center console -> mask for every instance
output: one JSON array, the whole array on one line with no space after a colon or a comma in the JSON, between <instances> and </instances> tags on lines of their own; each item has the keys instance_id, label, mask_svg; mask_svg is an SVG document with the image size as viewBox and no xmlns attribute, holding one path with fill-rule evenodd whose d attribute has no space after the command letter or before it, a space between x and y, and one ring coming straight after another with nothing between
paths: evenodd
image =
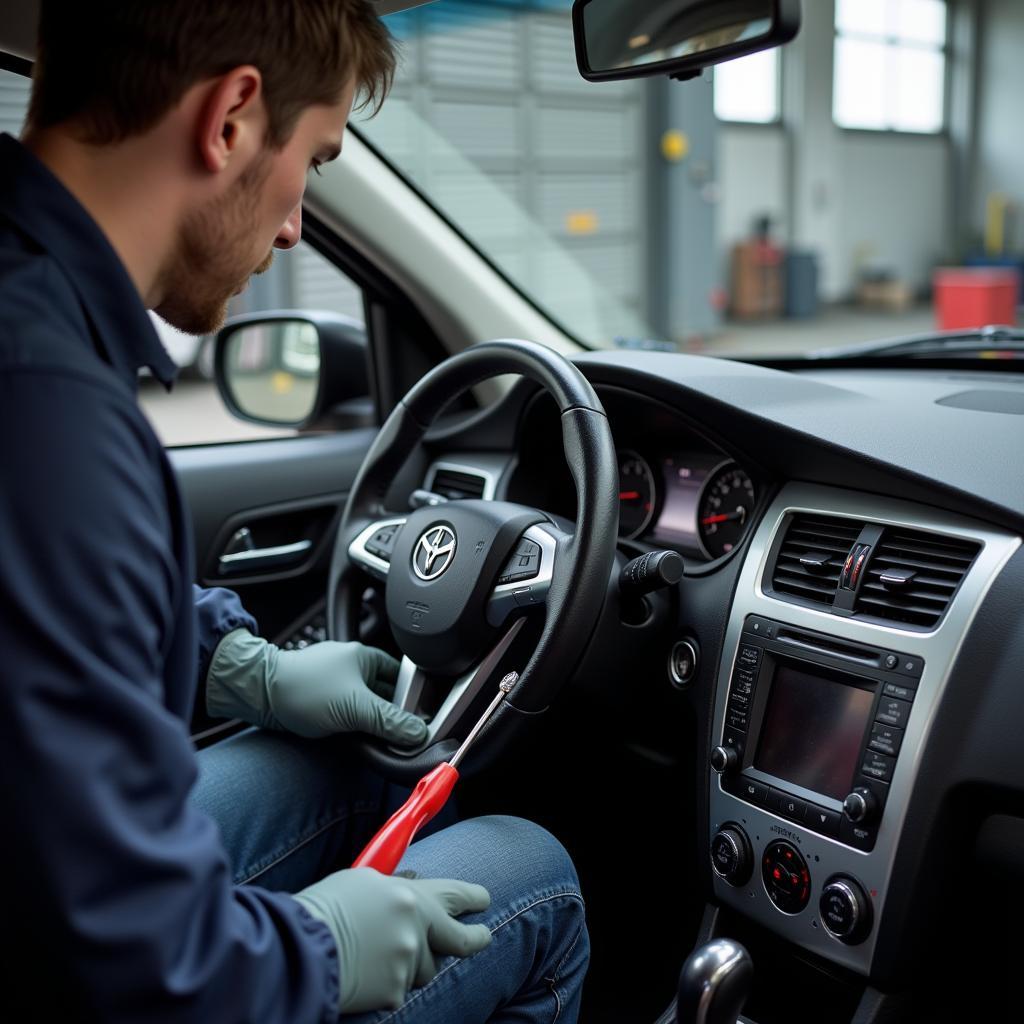
<instances>
[{"instance_id":1,"label":"center console","mask_svg":"<svg viewBox=\"0 0 1024 1024\"><path fill-rule=\"evenodd\" d=\"M897 843L910 804L921 751L962 639L991 581L1019 543L1017 538L987 529L973 521L888 499L809 485L791 485L782 490L756 531L744 562L726 632L725 652L717 681L710 775L710 854L716 899L785 939L867 976L884 915ZM819 533L807 533L807 520Z\"/></svg>"}]
</instances>

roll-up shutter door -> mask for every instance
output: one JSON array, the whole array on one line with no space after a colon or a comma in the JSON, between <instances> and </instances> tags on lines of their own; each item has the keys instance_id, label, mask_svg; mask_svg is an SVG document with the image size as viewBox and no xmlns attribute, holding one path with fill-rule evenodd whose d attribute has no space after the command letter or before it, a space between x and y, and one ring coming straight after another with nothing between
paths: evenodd
<instances>
[{"instance_id":1,"label":"roll-up shutter door","mask_svg":"<svg viewBox=\"0 0 1024 1024\"><path fill-rule=\"evenodd\" d=\"M30 79L0 69L0 132L7 132L17 137L20 133L26 114L31 84Z\"/></svg>"},{"instance_id":2,"label":"roll-up shutter door","mask_svg":"<svg viewBox=\"0 0 1024 1024\"><path fill-rule=\"evenodd\" d=\"M643 91L638 83L586 83L576 70L568 0L448 0L386 19L402 46L402 62L395 88L377 122L368 128L368 137L512 275L545 304L563 279L564 265L548 266L540 248L530 245L530 224L504 201L511 199L562 246L605 292L641 313L644 298L645 248L642 243L643 186ZM476 168L485 172L489 181L481 182ZM557 305L565 313L565 292Z\"/></svg>"}]
</instances>

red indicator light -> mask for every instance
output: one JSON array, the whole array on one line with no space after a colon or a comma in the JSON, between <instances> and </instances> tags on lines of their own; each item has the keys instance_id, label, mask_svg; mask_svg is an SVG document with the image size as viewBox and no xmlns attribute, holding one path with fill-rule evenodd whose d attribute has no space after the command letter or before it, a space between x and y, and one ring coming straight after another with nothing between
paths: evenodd
<instances>
[{"instance_id":1,"label":"red indicator light","mask_svg":"<svg viewBox=\"0 0 1024 1024\"><path fill-rule=\"evenodd\" d=\"M790 879L791 885L795 886L798 884L799 880L798 876L794 874L791 874Z\"/></svg>"},{"instance_id":2,"label":"red indicator light","mask_svg":"<svg viewBox=\"0 0 1024 1024\"><path fill-rule=\"evenodd\" d=\"M786 852L785 850L785 856L787 860L791 860L793 856L792 851L787 850Z\"/></svg>"},{"instance_id":3,"label":"red indicator light","mask_svg":"<svg viewBox=\"0 0 1024 1024\"><path fill-rule=\"evenodd\" d=\"M781 879L781 871L777 866L773 871L773 877L776 881Z\"/></svg>"},{"instance_id":4,"label":"red indicator light","mask_svg":"<svg viewBox=\"0 0 1024 1024\"><path fill-rule=\"evenodd\" d=\"M619 500L638 500L641 496L639 491L634 490L632 491L619 491Z\"/></svg>"}]
</instances>

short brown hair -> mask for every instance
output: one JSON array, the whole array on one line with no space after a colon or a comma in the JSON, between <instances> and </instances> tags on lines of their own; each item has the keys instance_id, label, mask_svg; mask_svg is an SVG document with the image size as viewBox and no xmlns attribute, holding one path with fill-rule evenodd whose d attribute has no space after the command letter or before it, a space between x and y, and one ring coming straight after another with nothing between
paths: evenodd
<instances>
[{"instance_id":1,"label":"short brown hair","mask_svg":"<svg viewBox=\"0 0 1024 1024\"><path fill-rule=\"evenodd\" d=\"M194 84L248 63L260 69L268 121L267 143L278 149L288 140L302 111L315 104L337 102L350 79L356 80L359 109L372 105L375 113L391 85L395 68L394 41L366 0L74 0L43 0L28 125L36 129L71 122L88 143L113 143L144 132L157 123Z\"/></svg>"}]
</instances>

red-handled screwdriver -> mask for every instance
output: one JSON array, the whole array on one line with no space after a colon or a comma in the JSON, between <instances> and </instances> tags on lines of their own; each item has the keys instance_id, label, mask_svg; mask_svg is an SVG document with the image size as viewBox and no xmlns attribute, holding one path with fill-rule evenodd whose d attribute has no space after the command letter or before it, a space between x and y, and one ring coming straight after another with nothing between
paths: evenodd
<instances>
[{"instance_id":1,"label":"red-handled screwdriver","mask_svg":"<svg viewBox=\"0 0 1024 1024\"><path fill-rule=\"evenodd\" d=\"M391 875L417 832L443 808L459 777L457 766L485 724L518 682L519 674L513 671L504 676L499 685L499 692L451 759L440 764L419 781L409 798L388 820L366 846L353 863L352 867L371 867L384 874Z\"/></svg>"}]
</instances>

